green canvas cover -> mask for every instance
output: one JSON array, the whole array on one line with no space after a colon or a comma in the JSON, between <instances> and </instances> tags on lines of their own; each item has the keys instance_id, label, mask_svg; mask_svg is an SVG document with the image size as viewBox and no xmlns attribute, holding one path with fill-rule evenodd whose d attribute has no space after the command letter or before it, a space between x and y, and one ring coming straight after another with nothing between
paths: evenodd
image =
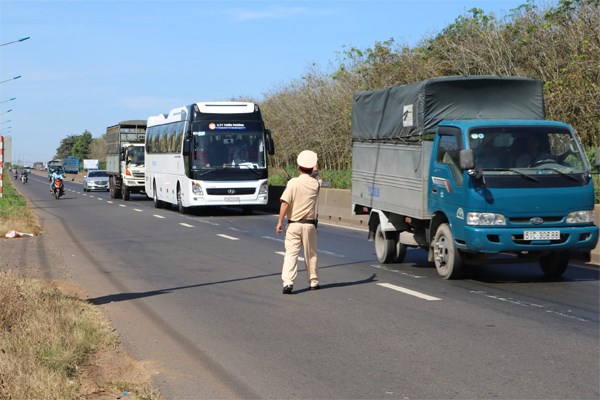
<instances>
[{"instance_id":1,"label":"green canvas cover","mask_svg":"<svg viewBox=\"0 0 600 400\"><path fill-rule=\"evenodd\" d=\"M352 122L352 140L380 140L397 139L434 132L437 125L444 120L485 119L535 120L544 118L543 84L539 80L517 77L481 76L453 76L436 78L409 85L396 85L380 90L355 92L353 99Z\"/></svg>"}]
</instances>

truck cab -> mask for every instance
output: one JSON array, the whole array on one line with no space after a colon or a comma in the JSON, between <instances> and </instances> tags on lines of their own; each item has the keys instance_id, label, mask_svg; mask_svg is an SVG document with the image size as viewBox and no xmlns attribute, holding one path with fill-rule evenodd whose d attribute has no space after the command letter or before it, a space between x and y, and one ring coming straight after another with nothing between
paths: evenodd
<instances>
[{"instance_id":1,"label":"truck cab","mask_svg":"<svg viewBox=\"0 0 600 400\"><path fill-rule=\"evenodd\" d=\"M508 252L518 256L538 259L542 270L549 276L560 276L568 266L569 250L591 250L598 240L598 228L593 223L594 193L590 167L577 136L568 124L543 120L463 120L441 122L434 140L433 151L430 161L430 176L428 194L428 210L432 216L430 229L432 233L430 255L442 268L441 275L455 273L454 268L466 261L477 261L490 256ZM449 227L439 234L438 230L444 223Z\"/></svg>"}]
</instances>

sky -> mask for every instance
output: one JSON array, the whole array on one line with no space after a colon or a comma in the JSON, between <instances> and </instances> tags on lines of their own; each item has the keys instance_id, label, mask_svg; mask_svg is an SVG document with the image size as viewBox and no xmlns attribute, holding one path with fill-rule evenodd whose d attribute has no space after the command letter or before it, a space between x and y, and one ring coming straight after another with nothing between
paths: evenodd
<instances>
[{"instance_id":1,"label":"sky","mask_svg":"<svg viewBox=\"0 0 600 400\"><path fill-rule=\"evenodd\" d=\"M154 0L0 0L0 45L30 36L26 41L0 46L0 135L12 137L12 159L27 164L52 159L63 138L89 131L95 139L101 136L108 127L124 120L141 119L200 101L222 101L240 98L251 98L258 101L299 79L313 68L323 72L331 71L342 52L353 47L363 50L389 39L412 46L436 34L475 6L502 18L527 0L303 0L264 1Z\"/></svg>"}]
</instances>

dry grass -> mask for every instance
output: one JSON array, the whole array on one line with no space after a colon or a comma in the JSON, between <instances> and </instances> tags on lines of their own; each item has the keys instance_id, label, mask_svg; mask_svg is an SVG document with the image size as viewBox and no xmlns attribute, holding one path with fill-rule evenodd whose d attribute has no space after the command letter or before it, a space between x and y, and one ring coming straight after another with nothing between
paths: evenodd
<instances>
[{"instance_id":1,"label":"dry grass","mask_svg":"<svg viewBox=\"0 0 600 400\"><path fill-rule=\"evenodd\" d=\"M93 306L80 299L66 295L57 289L43 282L6 272L1 272L0 277L0 326L2 351L0 355L0 398L41 398L74 399L78 397L80 385L79 367L90 362L90 358L100 349L116 344L116 336L111 329L94 310Z\"/></svg>"}]
</instances>

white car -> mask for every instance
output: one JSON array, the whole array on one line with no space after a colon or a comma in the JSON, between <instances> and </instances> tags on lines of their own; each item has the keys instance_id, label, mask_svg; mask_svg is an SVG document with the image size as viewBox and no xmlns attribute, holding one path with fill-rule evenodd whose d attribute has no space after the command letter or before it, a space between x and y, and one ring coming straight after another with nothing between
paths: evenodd
<instances>
[{"instance_id":1,"label":"white car","mask_svg":"<svg viewBox=\"0 0 600 400\"><path fill-rule=\"evenodd\" d=\"M109 178L106 170L90 170L87 175L83 179L83 191L102 190L109 191Z\"/></svg>"}]
</instances>

